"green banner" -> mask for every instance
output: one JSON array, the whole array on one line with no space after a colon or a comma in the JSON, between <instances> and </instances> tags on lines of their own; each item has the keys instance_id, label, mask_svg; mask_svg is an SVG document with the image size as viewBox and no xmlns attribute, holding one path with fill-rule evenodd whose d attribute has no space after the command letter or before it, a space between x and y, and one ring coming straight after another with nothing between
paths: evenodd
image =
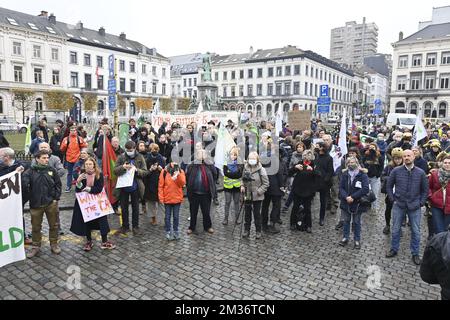
<instances>
[{"instance_id":1,"label":"green banner","mask_svg":"<svg viewBox=\"0 0 450 320\"><path fill-rule=\"evenodd\" d=\"M119 143L122 148L124 148L127 141L128 142L129 140L129 135L130 125L126 123L122 123L120 124L119 125Z\"/></svg>"}]
</instances>

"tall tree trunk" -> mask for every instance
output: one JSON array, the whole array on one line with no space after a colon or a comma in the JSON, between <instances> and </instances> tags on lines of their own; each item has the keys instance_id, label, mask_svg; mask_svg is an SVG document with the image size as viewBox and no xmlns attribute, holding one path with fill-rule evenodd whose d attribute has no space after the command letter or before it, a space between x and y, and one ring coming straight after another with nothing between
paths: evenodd
<instances>
[{"instance_id":1,"label":"tall tree trunk","mask_svg":"<svg viewBox=\"0 0 450 320\"><path fill-rule=\"evenodd\" d=\"M25 109L23 101L22 103L22 109L23 115L23 119L22 123L25 123Z\"/></svg>"}]
</instances>

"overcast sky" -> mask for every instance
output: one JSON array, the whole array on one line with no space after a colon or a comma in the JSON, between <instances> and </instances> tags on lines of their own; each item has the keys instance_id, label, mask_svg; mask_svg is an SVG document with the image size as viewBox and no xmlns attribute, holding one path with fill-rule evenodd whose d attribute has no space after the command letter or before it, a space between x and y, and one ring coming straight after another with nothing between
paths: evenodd
<instances>
[{"instance_id":1,"label":"overcast sky","mask_svg":"<svg viewBox=\"0 0 450 320\"><path fill-rule=\"evenodd\" d=\"M166 56L208 51L223 54L248 52L250 45L256 50L281 47L290 44L305 50L311 50L329 58L330 32L332 28L343 26L348 21L356 21L361 24L364 15L368 22L375 22L379 28L378 53L392 53L391 43L397 41L399 31L403 31L406 37L417 31L419 21L431 20L432 7L450 5L450 0L267 0L159 0L155 1L121 0L37 0L1 0L0 6L10 9L36 15L42 10L55 14L58 20L74 24L81 20L86 28L95 29L104 26L107 32L118 35L122 32L126 33L128 38L138 41L150 47L156 47L157 51Z\"/></svg>"}]
</instances>

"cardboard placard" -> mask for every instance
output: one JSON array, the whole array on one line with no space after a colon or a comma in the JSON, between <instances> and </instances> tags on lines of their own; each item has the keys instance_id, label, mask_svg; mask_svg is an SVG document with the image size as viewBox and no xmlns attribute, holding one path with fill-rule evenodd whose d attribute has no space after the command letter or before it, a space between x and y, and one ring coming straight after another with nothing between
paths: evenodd
<instances>
[{"instance_id":1,"label":"cardboard placard","mask_svg":"<svg viewBox=\"0 0 450 320\"><path fill-rule=\"evenodd\" d=\"M288 122L291 130L297 130L302 131L311 129L311 116L310 111L304 110L300 111L290 111L288 114Z\"/></svg>"}]
</instances>

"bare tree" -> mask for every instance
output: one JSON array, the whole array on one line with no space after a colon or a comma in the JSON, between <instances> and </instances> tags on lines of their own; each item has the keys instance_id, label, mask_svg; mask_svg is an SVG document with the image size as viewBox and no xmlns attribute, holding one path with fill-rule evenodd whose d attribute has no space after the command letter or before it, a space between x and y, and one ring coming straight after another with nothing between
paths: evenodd
<instances>
[{"instance_id":1,"label":"bare tree","mask_svg":"<svg viewBox=\"0 0 450 320\"><path fill-rule=\"evenodd\" d=\"M25 111L29 111L32 108L35 101L35 91L24 89L16 88L18 89L11 89L11 92L13 96L12 99L13 99L15 108L22 112L23 118L23 123L25 123Z\"/></svg>"}]
</instances>

